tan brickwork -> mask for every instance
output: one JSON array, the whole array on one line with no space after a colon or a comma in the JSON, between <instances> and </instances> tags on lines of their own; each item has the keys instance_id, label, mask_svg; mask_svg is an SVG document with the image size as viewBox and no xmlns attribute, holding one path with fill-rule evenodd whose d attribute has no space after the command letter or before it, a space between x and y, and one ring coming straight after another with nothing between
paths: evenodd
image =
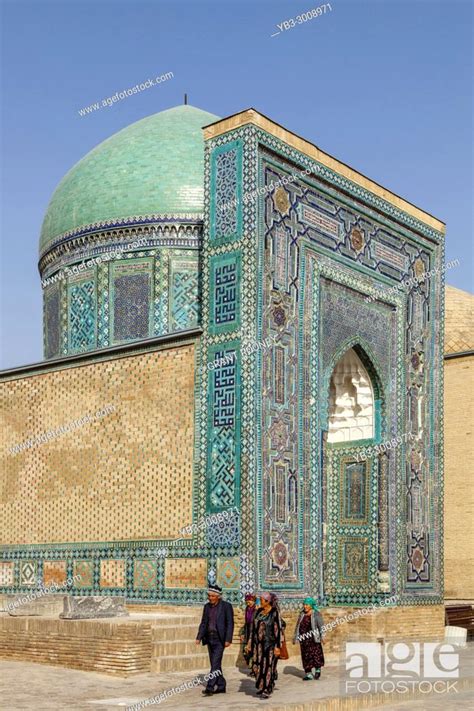
<instances>
[{"instance_id":1,"label":"tan brickwork","mask_svg":"<svg viewBox=\"0 0 474 711\"><path fill-rule=\"evenodd\" d=\"M474 452L474 355L445 360L444 371L445 378L444 397L445 465L445 486L444 540L445 560L445 598L449 600L459 600L474 601L474 478L473 474Z\"/></svg>"},{"instance_id":2,"label":"tan brickwork","mask_svg":"<svg viewBox=\"0 0 474 711\"><path fill-rule=\"evenodd\" d=\"M179 529L192 521L192 479L194 428L194 343L156 351L56 370L0 383L0 443L0 543L9 545L72 542L94 542L179 537ZM115 408L111 413L17 454L9 453L9 448L41 434L103 409L107 404Z\"/></svg>"},{"instance_id":3,"label":"tan brickwork","mask_svg":"<svg viewBox=\"0 0 474 711\"><path fill-rule=\"evenodd\" d=\"M207 559L194 559L186 558L178 559L168 558L165 563L165 588L172 588L197 589L207 586Z\"/></svg>"},{"instance_id":4,"label":"tan brickwork","mask_svg":"<svg viewBox=\"0 0 474 711\"><path fill-rule=\"evenodd\" d=\"M472 470L474 458L474 380L473 375L474 355L458 355L474 350L474 295L447 285L445 295L445 334L444 351L446 355L444 366L444 447L445 455L444 478L444 545L445 567L445 597L447 601L474 601L474 552L472 544L474 529L474 480Z\"/></svg>"},{"instance_id":5,"label":"tan brickwork","mask_svg":"<svg viewBox=\"0 0 474 711\"><path fill-rule=\"evenodd\" d=\"M100 565L100 588L122 588L126 586L126 572L125 568L126 560L101 560Z\"/></svg>"},{"instance_id":6,"label":"tan brickwork","mask_svg":"<svg viewBox=\"0 0 474 711\"><path fill-rule=\"evenodd\" d=\"M133 674L150 672L151 664L151 622L142 621L138 622L120 618L108 620L65 620L37 617L29 618L0 616L0 655L2 659L28 661L103 673L125 677Z\"/></svg>"},{"instance_id":7,"label":"tan brickwork","mask_svg":"<svg viewBox=\"0 0 474 711\"><path fill-rule=\"evenodd\" d=\"M6 586L13 585L14 581L14 561L0 561L0 586Z\"/></svg>"}]
</instances>

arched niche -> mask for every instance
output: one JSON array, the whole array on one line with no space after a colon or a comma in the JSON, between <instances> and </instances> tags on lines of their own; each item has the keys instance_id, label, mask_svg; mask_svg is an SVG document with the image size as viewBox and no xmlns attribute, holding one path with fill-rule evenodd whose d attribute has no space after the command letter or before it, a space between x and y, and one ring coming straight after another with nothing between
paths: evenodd
<instances>
[{"instance_id":1,"label":"arched niche","mask_svg":"<svg viewBox=\"0 0 474 711\"><path fill-rule=\"evenodd\" d=\"M349 348L336 363L330 379L329 392L328 427L327 441L329 444L371 439L376 437L376 397L372 380L363 362L354 348Z\"/></svg>"}]
</instances>

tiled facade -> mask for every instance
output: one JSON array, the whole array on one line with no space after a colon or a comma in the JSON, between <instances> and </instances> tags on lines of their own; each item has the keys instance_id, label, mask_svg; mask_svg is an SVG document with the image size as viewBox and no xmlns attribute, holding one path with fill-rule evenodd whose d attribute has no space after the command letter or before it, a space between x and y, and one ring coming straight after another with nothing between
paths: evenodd
<instances>
[{"instance_id":1,"label":"tiled facade","mask_svg":"<svg viewBox=\"0 0 474 711\"><path fill-rule=\"evenodd\" d=\"M200 220L186 223L177 219L161 221L144 219L141 223L110 231L95 233L88 247L81 244L83 237L68 241L49 252L42 261L42 275L44 283L44 352L47 359L90 351L100 348L127 343L165 334L195 328L200 318L200 287L198 277L198 245L202 227ZM97 263L75 274L70 273L84 262L86 266L94 259L99 259ZM132 247L139 240L141 247Z\"/></svg>"},{"instance_id":2,"label":"tiled facade","mask_svg":"<svg viewBox=\"0 0 474 711\"><path fill-rule=\"evenodd\" d=\"M236 501L241 510L240 551L241 593L251 589L274 589L288 606L310 592L324 604L367 604L397 593L401 604L436 604L442 599L442 384L441 357L443 305L441 280L437 276L404 290L397 287L406 278L440 266L443 261L443 233L374 194L280 140L278 127L273 135L245 120L239 125L238 117L222 125L207 129L206 183L209 187L203 247L203 361L220 360L201 388L201 471L206 469L208 508L217 511ZM375 425L373 438L332 444L326 441L330 379L338 362L352 347L370 375L375 396ZM215 304L222 294L221 269L231 259L242 264L242 278L234 296L241 313L233 328L216 323ZM358 454L365 445L374 446L399 436L402 444L395 450L374 455L353 475ZM261 341L270 336L275 340L272 349L242 359L242 339ZM349 496L360 517L347 519L343 511ZM226 312L236 310L228 298Z\"/></svg>"},{"instance_id":3,"label":"tiled facade","mask_svg":"<svg viewBox=\"0 0 474 711\"><path fill-rule=\"evenodd\" d=\"M438 275L403 288L404 279L442 266L444 255L442 224L253 112L249 116L239 123L239 117L205 129L204 218L185 221L157 215L108 231L102 224L93 235L74 234L41 258L44 275L98 244L102 251L146 232L147 245L70 282L48 287L45 304L46 354L60 344L62 354L187 329L198 323L203 333L195 343L123 357L95 356L81 367L63 369L3 383L5 395L16 406L7 427L9 444L110 403L116 408L109 416L77 431L72 448L61 438L7 459L1 559L14 561L14 585L45 577L45 559L67 563L67 573L80 575L81 591L119 592L136 601L195 602L204 600L207 581L218 582L234 602L249 590L274 589L286 608L296 607L304 595L314 594L322 605L363 606L396 594L400 605L439 605L443 592L443 458L442 375L443 283ZM328 440L332 375L348 352L362 365L372 399L370 435L363 439ZM398 437L402 442L392 449L373 450L362 464L357 455ZM249 353L245 346L254 341L274 344ZM193 520L198 524L192 536L178 533ZM20 495L26 503L15 520L12 511Z\"/></svg>"}]
</instances>

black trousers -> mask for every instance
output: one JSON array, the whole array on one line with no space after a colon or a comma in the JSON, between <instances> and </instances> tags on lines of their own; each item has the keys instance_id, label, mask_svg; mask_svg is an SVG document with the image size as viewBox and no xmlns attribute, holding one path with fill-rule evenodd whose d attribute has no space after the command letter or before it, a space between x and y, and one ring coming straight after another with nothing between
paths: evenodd
<instances>
[{"instance_id":1,"label":"black trousers","mask_svg":"<svg viewBox=\"0 0 474 711\"><path fill-rule=\"evenodd\" d=\"M226 690L226 681L222 673L222 661L224 650L224 646L217 635L208 634L208 650L211 667L211 672L220 671L220 674L215 676L207 681L207 689L212 691L216 687L220 690Z\"/></svg>"}]
</instances>

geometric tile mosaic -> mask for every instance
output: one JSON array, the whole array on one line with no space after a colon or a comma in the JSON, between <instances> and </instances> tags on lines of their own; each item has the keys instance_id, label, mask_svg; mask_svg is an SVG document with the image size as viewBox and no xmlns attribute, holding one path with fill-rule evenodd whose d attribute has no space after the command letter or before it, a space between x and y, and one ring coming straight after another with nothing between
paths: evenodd
<instances>
[{"instance_id":1,"label":"geometric tile mosaic","mask_svg":"<svg viewBox=\"0 0 474 711\"><path fill-rule=\"evenodd\" d=\"M354 537L350 537L339 542L338 562L339 564L339 585L348 585L367 582L368 578L368 568L367 539Z\"/></svg>"},{"instance_id":2,"label":"geometric tile mosaic","mask_svg":"<svg viewBox=\"0 0 474 711\"><path fill-rule=\"evenodd\" d=\"M94 348L96 340L95 329L96 322L95 303L95 290L93 281L86 281L78 284L76 283L69 287L69 323L68 327L69 337L69 352L73 353Z\"/></svg>"},{"instance_id":3,"label":"geometric tile mosaic","mask_svg":"<svg viewBox=\"0 0 474 711\"><path fill-rule=\"evenodd\" d=\"M92 588L94 585L94 565L93 561L74 561L73 568L73 576L79 576L78 581L76 586L79 588Z\"/></svg>"},{"instance_id":4,"label":"geometric tile mosaic","mask_svg":"<svg viewBox=\"0 0 474 711\"><path fill-rule=\"evenodd\" d=\"M212 214L210 233L211 240L229 241L237 238L241 227L242 199L242 186L241 182L242 168L242 147L240 141L225 145L214 151L212 159L213 163L211 177L212 184L211 189L211 198L214 208Z\"/></svg>"},{"instance_id":5,"label":"geometric tile mosaic","mask_svg":"<svg viewBox=\"0 0 474 711\"><path fill-rule=\"evenodd\" d=\"M222 520L211 520L207 527L206 536L208 544L212 547L231 547L238 548L240 544L240 519L238 511L224 511Z\"/></svg>"},{"instance_id":6,"label":"geometric tile mosaic","mask_svg":"<svg viewBox=\"0 0 474 711\"><path fill-rule=\"evenodd\" d=\"M239 293L241 274L240 257L239 253L226 254L213 257L210 262L211 270L210 315L210 333L220 333L234 330L240 327L240 302Z\"/></svg>"},{"instance_id":7,"label":"geometric tile mosaic","mask_svg":"<svg viewBox=\"0 0 474 711\"><path fill-rule=\"evenodd\" d=\"M44 350L46 358L91 350L125 342L196 327L200 320L200 281L198 245L203 226L199 220L186 228L186 238L173 245L169 239L169 227L163 226L155 228L162 234L157 248L155 231L141 241L148 246L142 251L122 249L99 256L98 267L92 265L85 271L71 272L77 265L70 264L68 273L62 272L64 278L44 288ZM83 264L88 256L96 259L98 246L105 248L110 246L107 231L95 233L93 242L86 246L69 243L67 248L71 258L78 249ZM175 222L170 229L177 235L183 227ZM62 262L60 255L56 253L57 267ZM125 231L119 230L123 234L117 240L125 238ZM55 271L51 265L47 269Z\"/></svg>"},{"instance_id":8,"label":"geometric tile mosaic","mask_svg":"<svg viewBox=\"0 0 474 711\"><path fill-rule=\"evenodd\" d=\"M157 576L157 562L150 560L134 560L134 578L133 587L137 589L143 589L147 590L156 588Z\"/></svg>"},{"instance_id":9,"label":"geometric tile mosaic","mask_svg":"<svg viewBox=\"0 0 474 711\"><path fill-rule=\"evenodd\" d=\"M240 420L237 415L239 410L239 373L238 354L235 348L213 349L212 360L216 365L209 375L210 389L209 397L212 407L209 414L211 430L208 454L208 467L210 472L208 497L211 511L216 511L234 506L237 500L240 476L240 461L239 457L240 443Z\"/></svg>"},{"instance_id":10,"label":"geometric tile mosaic","mask_svg":"<svg viewBox=\"0 0 474 711\"><path fill-rule=\"evenodd\" d=\"M44 290L44 322L45 352L45 358L48 359L59 355L60 345L60 296L59 285L54 285Z\"/></svg>"},{"instance_id":11,"label":"geometric tile mosaic","mask_svg":"<svg viewBox=\"0 0 474 711\"><path fill-rule=\"evenodd\" d=\"M229 589L238 589L240 582L240 558L231 558L227 559L217 558L217 582L222 588Z\"/></svg>"},{"instance_id":12,"label":"geometric tile mosaic","mask_svg":"<svg viewBox=\"0 0 474 711\"><path fill-rule=\"evenodd\" d=\"M29 586L36 586L38 581L37 580L37 561L20 561L20 585Z\"/></svg>"},{"instance_id":13,"label":"geometric tile mosaic","mask_svg":"<svg viewBox=\"0 0 474 711\"><path fill-rule=\"evenodd\" d=\"M134 261L129 264L114 264L111 285L113 304L113 339L115 343L146 338L150 336L150 302L152 278L151 268L148 262L138 262Z\"/></svg>"},{"instance_id":14,"label":"geometric tile mosaic","mask_svg":"<svg viewBox=\"0 0 474 711\"><path fill-rule=\"evenodd\" d=\"M199 303L198 298L199 276L197 265L191 261L185 262L173 261L171 265L171 270L169 291L170 297L170 314L169 319L171 331L175 331L187 329L194 327L198 324L199 318Z\"/></svg>"}]
</instances>

